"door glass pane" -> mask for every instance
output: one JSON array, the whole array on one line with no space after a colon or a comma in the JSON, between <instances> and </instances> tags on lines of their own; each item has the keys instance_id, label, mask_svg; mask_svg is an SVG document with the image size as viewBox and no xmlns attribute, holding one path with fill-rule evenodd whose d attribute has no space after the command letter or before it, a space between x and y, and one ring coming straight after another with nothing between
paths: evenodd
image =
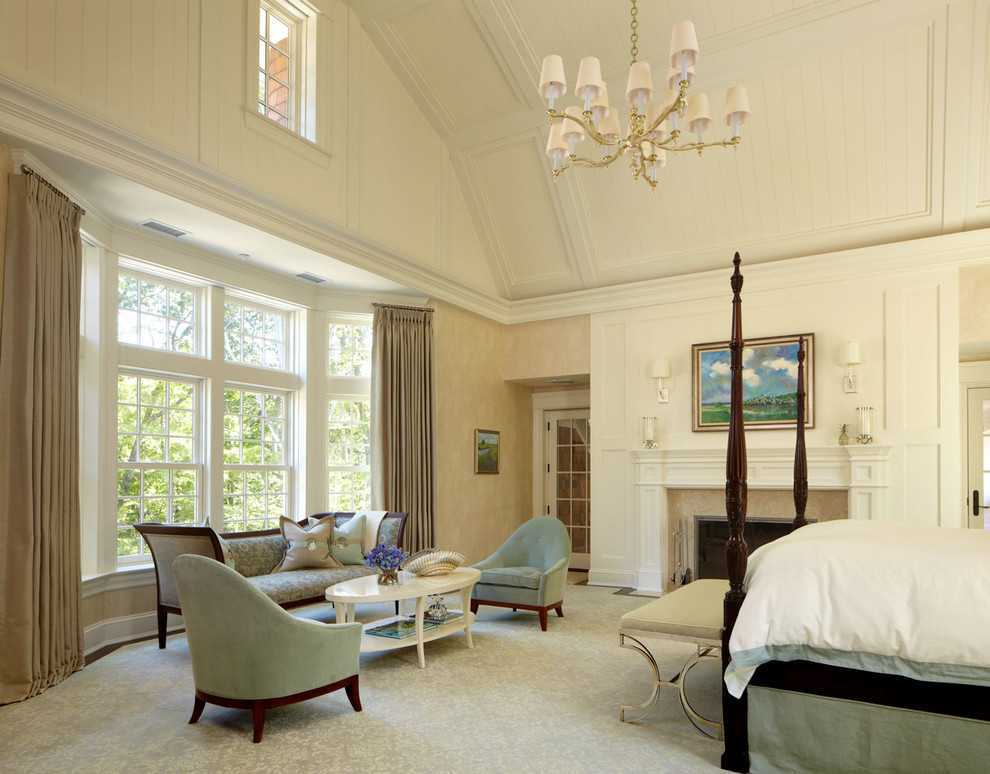
<instances>
[{"instance_id":1,"label":"door glass pane","mask_svg":"<svg viewBox=\"0 0 990 774\"><path fill-rule=\"evenodd\" d=\"M588 553L590 549L590 486L589 463L590 425L588 419L557 419L555 436L557 468L556 475L556 505L557 517L567 528L574 553Z\"/></svg>"}]
</instances>

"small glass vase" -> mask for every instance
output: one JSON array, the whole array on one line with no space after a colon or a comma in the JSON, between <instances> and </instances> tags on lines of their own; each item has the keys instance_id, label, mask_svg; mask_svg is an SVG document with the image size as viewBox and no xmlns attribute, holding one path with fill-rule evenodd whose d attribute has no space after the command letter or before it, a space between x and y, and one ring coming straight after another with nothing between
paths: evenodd
<instances>
[{"instance_id":1,"label":"small glass vase","mask_svg":"<svg viewBox=\"0 0 990 774\"><path fill-rule=\"evenodd\" d=\"M379 585L387 586L399 584L398 573L398 568L393 568L389 569L381 568L377 581Z\"/></svg>"}]
</instances>

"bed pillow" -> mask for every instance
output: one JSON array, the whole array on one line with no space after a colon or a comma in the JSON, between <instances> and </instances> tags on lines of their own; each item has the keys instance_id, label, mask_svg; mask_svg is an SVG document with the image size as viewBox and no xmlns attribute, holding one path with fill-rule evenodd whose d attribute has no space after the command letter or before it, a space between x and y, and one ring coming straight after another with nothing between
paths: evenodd
<instances>
[{"instance_id":1,"label":"bed pillow","mask_svg":"<svg viewBox=\"0 0 990 774\"><path fill-rule=\"evenodd\" d=\"M366 519L364 514L354 516L335 528L335 532L332 544L332 553L334 558L345 565L360 565L364 564L365 547L364 542L365 537Z\"/></svg>"},{"instance_id":2,"label":"bed pillow","mask_svg":"<svg viewBox=\"0 0 990 774\"><path fill-rule=\"evenodd\" d=\"M334 535L334 517L328 516L318 521L307 529L284 517L280 517L280 528L282 536L288 545L282 561L272 570L273 573L310 568L337 568L342 565L332 554L331 546Z\"/></svg>"}]
</instances>

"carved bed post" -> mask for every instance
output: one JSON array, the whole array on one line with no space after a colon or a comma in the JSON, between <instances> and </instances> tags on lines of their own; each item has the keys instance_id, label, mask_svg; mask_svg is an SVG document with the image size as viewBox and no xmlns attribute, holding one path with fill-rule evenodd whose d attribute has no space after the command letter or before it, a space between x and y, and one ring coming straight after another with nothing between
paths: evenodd
<instances>
[{"instance_id":1,"label":"carved bed post","mask_svg":"<svg viewBox=\"0 0 990 774\"><path fill-rule=\"evenodd\" d=\"M806 397L804 360L806 356L805 347L805 340L802 335L799 339L799 349L797 355L798 366L797 383L796 447L795 451L793 496L795 507L795 517L793 522L792 531L807 524L805 513L808 496L807 465L807 456L805 442L805 405Z\"/></svg>"},{"instance_id":2,"label":"carved bed post","mask_svg":"<svg viewBox=\"0 0 990 774\"><path fill-rule=\"evenodd\" d=\"M740 608L745 596L743 585L747 564L747 548L744 538L744 529L747 507L747 462L743 421L742 376L742 352L744 344L741 319L741 292L743 277L740 272L740 257L737 251L734 257L734 271L730 281L733 292L730 349L730 392L731 398L726 467L726 511L729 529L729 538L726 545L727 566L730 588L724 599L721 658L724 672L729 662L729 639ZM746 697L737 700L728 693L723 680L722 689L724 751L721 758L721 768L735 772L749 772Z\"/></svg>"}]
</instances>

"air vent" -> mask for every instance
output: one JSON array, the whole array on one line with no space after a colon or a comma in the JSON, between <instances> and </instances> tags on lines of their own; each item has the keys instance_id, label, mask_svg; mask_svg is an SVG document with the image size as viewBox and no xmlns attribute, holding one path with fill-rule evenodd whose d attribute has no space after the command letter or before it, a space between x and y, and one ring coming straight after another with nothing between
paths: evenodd
<instances>
[{"instance_id":1,"label":"air vent","mask_svg":"<svg viewBox=\"0 0 990 774\"><path fill-rule=\"evenodd\" d=\"M142 226L176 238L184 236L190 233L186 231L176 228L155 220L150 219L138 224Z\"/></svg>"},{"instance_id":2,"label":"air vent","mask_svg":"<svg viewBox=\"0 0 990 774\"><path fill-rule=\"evenodd\" d=\"M294 275L301 279L311 282L315 284L319 284L324 283L328 281L327 279L311 273L305 272Z\"/></svg>"}]
</instances>

